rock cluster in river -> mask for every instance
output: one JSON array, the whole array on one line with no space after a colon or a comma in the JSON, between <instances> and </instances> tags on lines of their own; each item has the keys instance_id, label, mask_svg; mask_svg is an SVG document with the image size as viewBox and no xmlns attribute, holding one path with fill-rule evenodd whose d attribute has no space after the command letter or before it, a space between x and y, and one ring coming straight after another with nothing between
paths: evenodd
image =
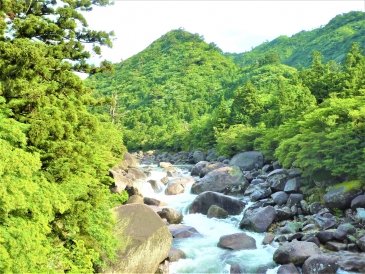
<instances>
[{"instance_id":1,"label":"rock cluster in river","mask_svg":"<svg viewBox=\"0 0 365 274\"><path fill-rule=\"evenodd\" d=\"M206 214L209 218L223 218L241 213L245 207L245 212L239 226L244 230L256 232L267 232L263 244L271 244L278 247L273 258L276 263L281 264L278 273L294 273L299 270L305 273L327 273L339 269L356 272L365 272L365 232L364 228L365 218L365 196L362 190L347 190L343 188L332 189L324 195L324 204L316 202L308 205L301 191L302 178L300 169L282 169L277 162L267 164L261 152L254 151L238 153L231 160L218 156L213 149L207 153L200 151L173 154L161 153L156 155L151 152L137 156L147 163L160 162L160 166L166 171L166 177L159 182L149 182L156 192L161 191L162 186L166 184L165 195L177 195L185 191L187 185L191 185L192 193L199 194L190 206L190 212ZM136 198L141 195L135 182L144 177L136 169L133 161L128 161L110 171L116 182L114 189L121 190L124 185L130 196L130 203L146 203L165 221L173 238L197 237L201 236L195 228L183 225L181 213L166 207L158 200L146 197ZM233 250L241 248L243 235L227 235L217 241L217 246ZM171 163L195 163L192 169L190 178L182 178ZM180 251L170 251L173 261L183 257ZM240 269L240 265L232 265L232 269ZM247 201L254 202L246 209ZM142 170L143 174L148 175L148 170ZM251 240L246 239L247 245L250 246Z\"/></svg>"}]
</instances>

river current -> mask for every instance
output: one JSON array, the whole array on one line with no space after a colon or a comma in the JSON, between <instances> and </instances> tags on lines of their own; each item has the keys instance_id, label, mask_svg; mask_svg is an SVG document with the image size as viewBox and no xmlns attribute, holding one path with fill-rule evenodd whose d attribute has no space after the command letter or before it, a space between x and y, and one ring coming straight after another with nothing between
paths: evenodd
<instances>
[{"instance_id":1,"label":"river current","mask_svg":"<svg viewBox=\"0 0 365 274\"><path fill-rule=\"evenodd\" d=\"M239 223L242 218L243 212L239 215L233 216L232 215L225 219L208 218L205 214L189 214L189 206L197 195L191 194L190 191L191 185L186 186L184 193L176 195L165 195L165 186L160 182L160 191L156 192L152 189L151 184L147 183L148 180L155 180L159 183L162 178L166 176L166 171L155 165L143 166L149 169L151 173L147 179L141 186L143 196L157 199L167 204L165 207L173 208L183 213L184 217L182 224L195 227L203 237L196 237L180 239L174 239L173 246L185 252L186 258L170 264L169 273L230 273L230 266L236 264L246 273L265 273L269 274L276 273L277 268L272 259L275 248L270 245L263 246L261 243L264 237L264 233L255 233L239 229ZM229 251L216 246L221 236L240 232L244 232L256 240L257 249L251 250ZM180 177L190 176L189 166L175 166L178 172Z\"/></svg>"}]
</instances>

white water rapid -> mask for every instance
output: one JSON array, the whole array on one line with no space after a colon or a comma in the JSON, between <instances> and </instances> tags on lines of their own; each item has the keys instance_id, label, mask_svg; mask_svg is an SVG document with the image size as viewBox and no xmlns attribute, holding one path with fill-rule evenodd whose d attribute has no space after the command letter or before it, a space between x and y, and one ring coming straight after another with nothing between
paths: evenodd
<instances>
[{"instance_id":1,"label":"white water rapid","mask_svg":"<svg viewBox=\"0 0 365 274\"><path fill-rule=\"evenodd\" d=\"M265 234L242 231L238 226L243 215L231 216L225 219L207 218L207 216L202 214L189 214L188 210L189 206L197 195L191 194L190 191L191 185L188 186L183 194L173 195L164 195L165 186L161 183L161 191L156 194L147 180L155 180L160 183L161 178L166 177L166 171L156 166L144 166L151 170L151 174L141 187L143 196L157 199L166 203L166 207L174 208L184 214L183 224L196 228L203 237L195 237L180 239L174 239L174 247L181 249L186 254L187 258L170 264L169 273L230 273L230 265L234 264L238 264L245 273L276 273L276 268L272 258L275 248L269 245L265 246L261 244ZM229 251L216 246L221 236L240 232L245 232L256 240L257 249L253 250ZM181 177L190 176L187 166L175 166Z\"/></svg>"}]
</instances>

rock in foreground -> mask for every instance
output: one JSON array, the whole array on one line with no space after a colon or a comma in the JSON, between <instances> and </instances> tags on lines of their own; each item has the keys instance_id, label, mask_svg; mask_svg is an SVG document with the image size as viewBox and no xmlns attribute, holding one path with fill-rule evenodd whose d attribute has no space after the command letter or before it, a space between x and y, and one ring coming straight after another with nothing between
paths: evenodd
<instances>
[{"instance_id":1,"label":"rock in foreground","mask_svg":"<svg viewBox=\"0 0 365 274\"><path fill-rule=\"evenodd\" d=\"M117 259L115 263L106 267L104 272L111 273L155 273L159 265L168 255L172 242L172 236L168 229L159 216L151 209L148 206L139 204L130 204L117 207L115 211L117 221L115 231L119 241L124 248L118 251Z\"/></svg>"}]
</instances>

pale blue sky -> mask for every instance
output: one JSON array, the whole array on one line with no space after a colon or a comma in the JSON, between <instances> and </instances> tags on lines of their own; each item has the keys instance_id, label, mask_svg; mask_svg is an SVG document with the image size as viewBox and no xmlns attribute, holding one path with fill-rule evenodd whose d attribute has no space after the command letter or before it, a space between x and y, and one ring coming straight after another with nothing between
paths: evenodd
<instances>
[{"instance_id":1,"label":"pale blue sky","mask_svg":"<svg viewBox=\"0 0 365 274\"><path fill-rule=\"evenodd\" d=\"M198 33L204 36L207 42L215 42L224 52L244 52L266 41L271 40L280 35L286 35L290 36L302 30L310 30L326 24L330 19L339 14L354 10L365 11L365 0L355 0L321 1L317 0L309 1L207 1L133 1L117 0L113 6L97 8L85 15L91 28L110 31L114 29L116 36L113 49L104 49L102 59L107 59L117 63L122 59L126 59L142 50L155 40L167 32L180 27L193 33Z\"/></svg>"}]
</instances>

